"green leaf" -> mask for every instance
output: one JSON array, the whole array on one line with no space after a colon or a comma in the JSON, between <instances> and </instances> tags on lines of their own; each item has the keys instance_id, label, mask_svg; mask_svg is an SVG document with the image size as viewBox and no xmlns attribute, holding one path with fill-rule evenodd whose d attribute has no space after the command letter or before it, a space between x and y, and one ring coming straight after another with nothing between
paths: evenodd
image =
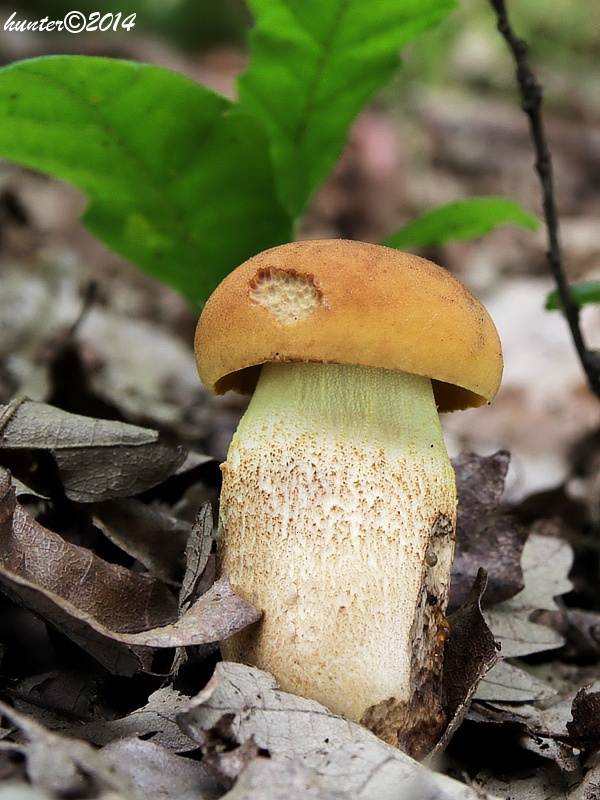
<instances>
[{"instance_id":1,"label":"green leaf","mask_svg":"<svg viewBox=\"0 0 600 800\"><path fill-rule=\"evenodd\" d=\"M291 222L277 200L265 133L256 121L225 98L176 73L160 67L101 58L60 56L21 61L0 70L0 157L63 179L84 191L90 199L83 221L99 239L152 275L176 288L194 304L205 299L217 283L233 268L255 252L291 239Z\"/></svg>"},{"instance_id":2,"label":"green leaf","mask_svg":"<svg viewBox=\"0 0 600 800\"><path fill-rule=\"evenodd\" d=\"M481 197L454 201L420 215L383 242L387 246L400 249L411 247L429 247L440 246L450 241L457 241L484 236L501 225L516 225L535 231L539 223L536 217L527 212L517 203L509 199L497 197Z\"/></svg>"},{"instance_id":3,"label":"green leaf","mask_svg":"<svg viewBox=\"0 0 600 800\"><path fill-rule=\"evenodd\" d=\"M576 305L580 307L586 304L600 303L600 281L591 281L577 284L570 287L569 291L571 298ZM548 294L545 304L545 309L550 310L561 310L561 304L557 290L554 290Z\"/></svg>"},{"instance_id":4,"label":"green leaf","mask_svg":"<svg viewBox=\"0 0 600 800\"><path fill-rule=\"evenodd\" d=\"M329 173L345 144L349 126L374 93L392 77L399 64L398 50L407 42L445 17L456 5L455 0L248 0L257 22L250 38L251 65L238 82L240 102L261 120L268 132L281 200L293 218L297 219L313 192Z\"/></svg>"}]
</instances>

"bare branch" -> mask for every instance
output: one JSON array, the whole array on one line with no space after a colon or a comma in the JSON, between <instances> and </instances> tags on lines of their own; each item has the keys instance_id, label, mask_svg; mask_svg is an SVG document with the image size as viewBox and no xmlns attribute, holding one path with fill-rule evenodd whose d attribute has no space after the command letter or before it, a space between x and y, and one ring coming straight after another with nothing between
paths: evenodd
<instances>
[{"instance_id":1,"label":"bare branch","mask_svg":"<svg viewBox=\"0 0 600 800\"><path fill-rule=\"evenodd\" d=\"M576 350L584 370L591 390L600 400L600 360L597 353L588 349L583 338L579 322L579 306L572 300L563 264L563 259L559 235L559 225L554 192L552 164L541 113L542 97L542 87L537 81L528 61L526 42L515 34L510 22L504 0L489 0L497 16L497 27L509 46L515 61L517 80L520 92L522 107L529 119L531 136L535 151L536 159L535 167L539 177L542 189L543 208L548 240L547 259L556 283L562 310L568 323Z\"/></svg>"}]
</instances>

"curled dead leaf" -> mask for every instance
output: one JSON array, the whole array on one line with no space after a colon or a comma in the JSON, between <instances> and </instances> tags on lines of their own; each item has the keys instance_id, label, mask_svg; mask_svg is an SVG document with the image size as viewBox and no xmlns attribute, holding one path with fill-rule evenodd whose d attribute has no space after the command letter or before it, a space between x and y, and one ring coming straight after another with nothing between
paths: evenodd
<instances>
[{"instance_id":1,"label":"curled dead leaf","mask_svg":"<svg viewBox=\"0 0 600 800\"><path fill-rule=\"evenodd\" d=\"M234 592L226 578L221 578L204 594L199 597L178 619L166 625L136 633L115 633L115 639L128 645L155 648L171 648L216 643L228 638L247 626L258 621L262 613L242 599Z\"/></svg>"},{"instance_id":2,"label":"curled dead leaf","mask_svg":"<svg viewBox=\"0 0 600 800\"><path fill-rule=\"evenodd\" d=\"M444 707L448 720L446 728L431 754L432 758L437 757L445 748L467 714L472 699L480 682L486 674L500 660L499 648L483 616L481 609L481 599L486 589L487 577L484 570L480 569L470 594L469 601L448 618L452 632L444 651L444 668L443 677Z\"/></svg>"},{"instance_id":3,"label":"curled dead leaf","mask_svg":"<svg viewBox=\"0 0 600 800\"><path fill-rule=\"evenodd\" d=\"M505 451L500 451L494 455L487 457L468 452L461 453L453 462L457 480L458 505L456 549L452 575L450 606L456 608L466 602L479 568L484 568L488 576L488 583L483 605L489 606L512 597L523 588L523 576L520 562L522 550L528 534L527 528L514 517L498 510L509 462L509 454Z\"/></svg>"},{"instance_id":4,"label":"curled dead leaf","mask_svg":"<svg viewBox=\"0 0 600 800\"><path fill-rule=\"evenodd\" d=\"M160 580L134 573L120 566L108 563L84 548L66 542L57 534L43 527L17 503L8 472L0 475L0 583L5 593L49 622L115 673L129 675L141 670L150 671L154 649L216 643L259 619L260 613L236 595L225 579L220 580L178 617L176 598Z\"/></svg>"},{"instance_id":5,"label":"curled dead leaf","mask_svg":"<svg viewBox=\"0 0 600 800\"><path fill-rule=\"evenodd\" d=\"M116 421L90 418L66 412L46 404L22 399L0 407L0 448L11 450L47 450L55 460L66 496L77 502L90 503L116 497L130 497L154 486L169 477L186 458L183 449L169 447L161 442L157 431Z\"/></svg>"},{"instance_id":6,"label":"curled dead leaf","mask_svg":"<svg viewBox=\"0 0 600 800\"><path fill-rule=\"evenodd\" d=\"M112 742L133 737L140 737L145 741L167 748L175 753L184 753L190 751L190 740L181 730L177 722L177 716L188 707L190 698L169 685L165 685L153 692L148 699L147 703L124 717L116 719L100 720L69 727L70 734L86 740L98 746L104 746Z\"/></svg>"},{"instance_id":7,"label":"curled dead leaf","mask_svg":"<svg viewBox=\"0 0 600 800\"><path fill-rule=\"evenodd\" d=\"M64 737L48 730L30 717L0 702L0 714L9 721L15 733L3 738L13 738L25 761L27 778L34 789L45 793L46 797L102 797L107 796L132 800L144 800L126 774L121 772L104 759L104 755L86 742Z\"/></svg>"},{"instance_id":8,"label":"curled dead leaf","mask_svg":"<svg viewBox=\"0 0 600 800\"><path fill-rule=\"evenodd\" d=\"M548 707L538 707L532 704L501 703L494 701L484 703L474 702L467 717L474 722L509 728L513 739L522 747L544 758L554 760L563 771L572 772L579 768L579 760L568 740L566 725L571 714L572 699L559 698L548 703Z\"/></svg>"},{"instance_id":9,"label":"curled dead leaf","mask_svg":"<svg viewBox=\"0 0 600 800\"><path fill-rule=\"evenodd\" d=\"M201 507L189 532L185 554L186 567L179 598L179 604L180 612L188 609L197 597L201 595L206 589L206 582L214 578L214 563L212 570L208 569L214 538L212 510L209 503L205 503Z\"/></svg>"},{"instance_id":10,"label":"curled dead leaf","mask_svg":"<svg viewBox=\"0 0 600 800\"><path fill-rule=\"evenodd\" d=\"M503 658L519 657L562 646L564 639L558 633L544 625L532 621L532 614L541 609L557 609L555 598L570 591L572 586L568 577L573 561L573 550L567 543L557 538L532 534L528 539L522 553L522 565L525 582L524 589L512 598L496 605L485 612L486 619L494 635L501 643Z\"/></svg>"},{"instance_id":11,"label":"curled dead leaf","mask_svg":"<svg viewBox=\"0 0 600 800\"><path fill-rule=\"evenodd\" d=\"M16 500L9 473L3 473L0 477L0 580L15 587L18 583L40 593L40 608L34 609L44 617L43 608L54 603L70 609L80 609L88 617L93 617L103 625L117 631L138 630L164 624L175 617L176 607L174 596L161 581L137 574L118 565L108 563L83 547L66 542L62 537L46 528L29 515Z\"/></svg>"},{"instance_id":12,"label":"curled dead leaf","mask_svg":"<svg viewBox=\"0 0 600 800\"><path fill-rule=\"evenodd\" d=\"M298 763L315 775L324 792L338 791L355 800L396 800L400 797L430 797L439 800L485 800L485 796L456 781L433 772L400 751L386 744L365 728L351 721L334 715L318 703L279 690L273 676L260 670L240 664L220 662L206 687L191 701L188 710L178 716L180 727L203 748L207 742L207 731L214 729L224 717L228 720L229 734L237 747L252 738L256 746L281 766L294 768ZM242 798L234 786L232 797ZM265 786L264 796L270 797L269 787Z\"/></svg>"},{"instance_id":13,"label":"curled dead leaf","mask_svg":"<svg viewBox=\"0 0 600 800\"><path fill-rule=\"evenodd\" d=\"M189 524L147 504L136 498L115 498L94 505L94 522L107 538L146 567L152 574L166 581L180 580L183 569L183 557L189 532Z\"/></svg>"},{"instance_id":14,"label":"curled dead leaf","mask_svg":"<svg viewBox=\"0 0 600 800\"><path fill-rule=\"evenodd\" d=\"M223 788L210 775L205 765L191 759L178 756L166 747L133 737L111 743L102 750L103 758L121 773L126 773L146 800L216 800L223 796Z\"/></svg>"}]
</instances>

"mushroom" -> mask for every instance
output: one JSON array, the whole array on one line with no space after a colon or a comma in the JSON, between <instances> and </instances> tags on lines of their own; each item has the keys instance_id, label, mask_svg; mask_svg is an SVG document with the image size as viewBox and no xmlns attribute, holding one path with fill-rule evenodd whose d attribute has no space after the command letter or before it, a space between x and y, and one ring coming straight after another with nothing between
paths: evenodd
<instances>
[{"instance_id":1,"label":"mushroom","mask_svg":"<svg viewBox=\"0 0 600 800\"><path fill-rule=\"evenodd\" d=\"M441 704L442 651L450 630L445 617L455 541L456 501L455 476L445 448L438 412L483 405L496 395L502 372L501 344L491 317L469 290L446 270L422 258L377 245L342 239L288 243L254 256L227 276L208 300L198 323L195 343L199 372L204 385L215 394L232 390L253 395L231 443L223 471L218 534L218 564L238 594L263 611L263 619L222 643L223 658L249 663L273 673L284 690L315 699L335 713L365 724L383 739L419 756L436 737L444 722Z\"/></svg>"}]
</instances>

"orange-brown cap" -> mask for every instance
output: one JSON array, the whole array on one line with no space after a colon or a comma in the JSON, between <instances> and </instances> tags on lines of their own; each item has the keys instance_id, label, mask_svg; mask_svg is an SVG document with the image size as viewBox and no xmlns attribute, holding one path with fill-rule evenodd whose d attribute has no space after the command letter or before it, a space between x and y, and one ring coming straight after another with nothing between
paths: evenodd
<instances>
[{"instance_id":1,"label":"orange-brown cap","mask_svg":"<svg viewBox=\"0 0 600 800\"><path fill-rule=\"evenodd\" d=\"M440 412L483 405L496 395L502 375L503 364L500 340L490 316L473 294L446 270L425 259L382 246L353 241L333 240L299 241L270 249L246 261L223 280L206 303L196 330L195 346L200 378L209 391L220 394L230 390L253 393L262 363L283 361L351 364L397 370L430 378Z\"/></svg>"}]
</instances>

